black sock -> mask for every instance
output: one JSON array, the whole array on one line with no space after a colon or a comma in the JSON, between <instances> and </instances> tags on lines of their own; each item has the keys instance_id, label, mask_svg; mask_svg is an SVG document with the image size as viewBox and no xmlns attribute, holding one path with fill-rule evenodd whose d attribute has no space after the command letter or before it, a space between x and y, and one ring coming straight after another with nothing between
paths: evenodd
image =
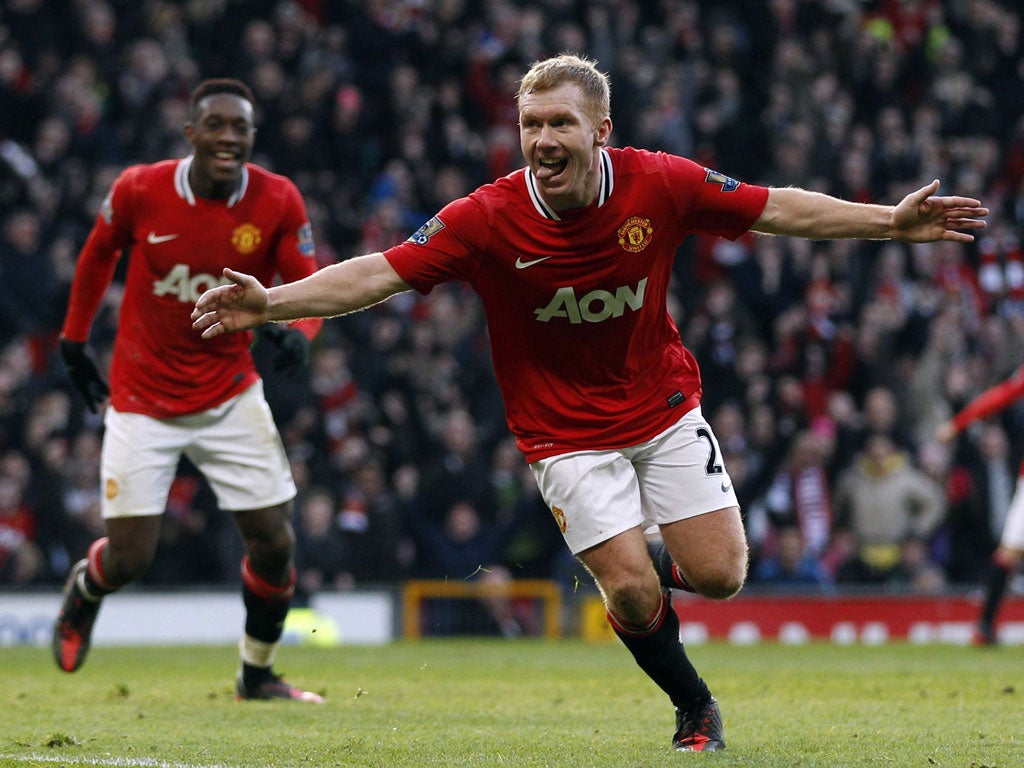
<instances>
[{"instance_id":1,"label":"black sock","mask_svg":"<svg viewBox=\"0 0 1024 768\"><path fill-rule=\"evenodd\" d=\"M243 585L243 601L246 609L245 632L248 636L265 643L275 643L281 638L284 622L290 608L290 600L284 599L269 599L261 597L251 590L247 585Z\"/></svg>"},{"instance_id":2,"label":"black sock","mask_svg":"<svg viewBox=\"0 0 1024 768\"><path fill-rule=\"evenodd\" d=\"M242 661L242 679L245 686L251 688L255 687L273 675L270 667L258 667Z\"/></svg>"},{"instance_id":3,"label":"black sock","mask_svg":"<svg viewBox=\"0 0 1024 768\"><path fill-rule=\"evenodd\" d=\"M624 624L609 612L608 617L613 629L633 656L640 668L667 694L674 705L681 708L688 708L709 698L710 691L687 656L679 637L679 623L667 591L658 612L647 627L636 627Z\"/></svg>"},{"instance_id":4,"label":"black sock","mask_svg":"<svg viewBox=\"0 0 1024 768\"><path fill-rule=\"evenodd\" d=\"M986 592L980 620L982 627L992 628L999 607L1006 590L1010 575L1009 571L997 562L992 562L986 587Z\"/></svg>"},{"instance_id":5,"label":"black sock","mask_svg":"<svg viewBox=\"0 0 1024 768\"><path fill-rule=\"evenodd\" d=\"M246 609L245 634L255 640L270 644L277 643L283 632L283 624L289 609L290 601L271 600L258 596L247 586L243 586L243 599ZM262 667L248 663L242 660L242 681L249 688L255 687L272 675L271 666Z\"/></svg>"},{"instance_id":6,"label":"black sock","mask_svg":"<svg viewBox=\"0 0 1024 768\"><path fill-rule=\"evenodd\" d=\"M245 634L253 639L263 643L274 644L280 640L295 588L296 580L296 572L294 566L290 567L286 584L280 585L270 582L256 573L252 566L250 559L247 555L243 560L241 570L243 590L243 600L246 610Z\"/></svg>"}]
</instances>

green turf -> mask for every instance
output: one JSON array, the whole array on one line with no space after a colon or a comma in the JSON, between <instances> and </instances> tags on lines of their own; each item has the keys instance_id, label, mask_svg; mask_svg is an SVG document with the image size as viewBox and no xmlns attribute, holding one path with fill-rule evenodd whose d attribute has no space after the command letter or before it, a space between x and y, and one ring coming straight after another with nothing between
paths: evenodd
<instances>
[{"instance_id":1,"label":"green turf","mask_svg":"<svg viewBox=\"0 0 1024 768\"><path fill-rule=\"evenodd\" d=\"M277 666L290 679L325 695L324 706L289 703L237 703L233 698L234 648L97 648L81 671L71 676L56 670L46 649L0 648L0 766L28 766L319 767L532 766L637 768L695 763L723 766L896 766L1002 768L1024 765L1024 649L893 645L870 647L699 644L689 651L722 704L729 749L713 755L672 753L668 745L674 723L669 705L619 645L535 641L470 640L400 643L380 648L284 647Z\"/></svg>"}]
</instances>

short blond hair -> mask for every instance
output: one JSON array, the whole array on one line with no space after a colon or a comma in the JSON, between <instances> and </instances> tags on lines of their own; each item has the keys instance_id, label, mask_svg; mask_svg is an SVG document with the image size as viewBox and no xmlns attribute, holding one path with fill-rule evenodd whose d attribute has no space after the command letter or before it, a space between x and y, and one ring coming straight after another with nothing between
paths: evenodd
<instances>
[{"instance_id":1,"label":"short blond hair","mask_svg":"<svg viewBox=\"0 0 1024 768\"><path fill-rule=\"evenodd\" d=\"M594 121L595 125L610 116L610 82L608 76L597 69L595 61L567 53L536 62L522 78L516 97L517 105L527 93L548 91L569 82L578 85L584 94L588 116Z\"/></svg>"}]
</instances>

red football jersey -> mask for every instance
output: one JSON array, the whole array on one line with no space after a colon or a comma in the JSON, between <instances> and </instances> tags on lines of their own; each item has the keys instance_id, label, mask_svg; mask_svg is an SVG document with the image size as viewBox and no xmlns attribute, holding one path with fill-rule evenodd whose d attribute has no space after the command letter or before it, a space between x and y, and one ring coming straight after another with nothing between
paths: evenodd
<instances>
[{"instance_id":1,"label":"red football jersey","mask_svg":"<svg viewBox=\"0 0 1024 768\"><path fill-rule=\"evenodd\" d=\"M683 344L665 303L676 251L689 232L736 238L753 226L767 201L768 189L739 182L680 157L634 149L608 149L601 152L602 177L599 198L587 208L556 213L543 202L529 168L521 169L448 205L405 242L384 253L396 271L412 287L424 294L443 281L464 280L480 295L489 328L495 373L504 398L508 423L528 461L575 450L625 447L652 438L700 402L701 384L697 363Z\"/></svg>"},{"instance_id":2,"label":"red football jersey","mask_svg":"<svg viewBox=\"0 0 1024 768\"><path fill-rule=\"evenodd\" d=\"M251 164L245 167L239 189L229 200L211 200L195 196L188 183L191 157L128 168L115 180L79 257L63 331L65 338L84 342L122 254L129 258L110 374L111 404L118 410L165 418L206 410L238 394L259 379L249 350L252 333L225 334L206 341L192 328L190 314L200 293L221 283L224 266L253 275L269 286L276 275L288 283L310 275L316 268L311 230L303 199L292 181ZM302 321L304 334L314 336L323 321Z\"/></svg>"}]
</instances>

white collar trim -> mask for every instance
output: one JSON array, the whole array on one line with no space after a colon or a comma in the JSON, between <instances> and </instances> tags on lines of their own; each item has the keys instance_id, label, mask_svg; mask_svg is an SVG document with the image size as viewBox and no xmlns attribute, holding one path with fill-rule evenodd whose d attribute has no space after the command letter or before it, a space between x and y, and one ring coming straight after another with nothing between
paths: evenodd
<instances>
[{"instance_id":1,"label":"white collar trim","mask_svg":"<svg viewBox=\"0 0 1024 768\"><path fill-rule=\"evenodd\" d=\"M175 189L179 196L191 206L196 206L196 197L188 181L189 170L194 159L194 155L190 155L180 161L175 169L174 180ZM248 186L249 176L247 167L243 165L239 184L237 188L227 201L227 207L231 207L244 197Z\"/></svg>"},{"instance_id":2,"label":"white collar trim","mask_svg":"<svg viewBox=\"0 0 1024 768\"><path fill-rule=\"evenodd\" d=\"M611 196L614 185L614 174L610 155L603 147L600 151L600 167L601 175L598 200L598 207L603 206ZM537 182L529 166L527 166L524 173L528 193L536 209L541 216L551 220L560 221L561 217L544 200L537 186Z\"/></svg>"}]
</instances>

